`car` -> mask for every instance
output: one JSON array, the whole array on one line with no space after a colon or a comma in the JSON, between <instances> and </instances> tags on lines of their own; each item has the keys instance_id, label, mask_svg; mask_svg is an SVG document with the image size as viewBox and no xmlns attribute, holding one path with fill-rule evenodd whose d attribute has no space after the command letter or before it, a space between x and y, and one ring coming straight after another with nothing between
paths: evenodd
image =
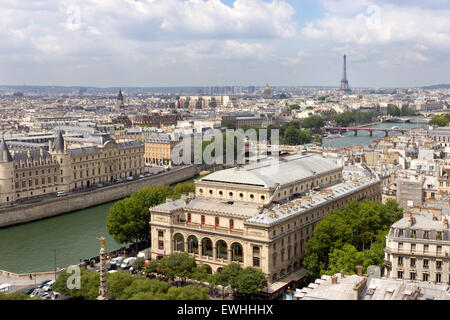
<instances>
[{"instance_id":1,"label":"car","mask_svg":"<svg viewBox=\"0 0 450 320\"><path fill-rule=\"evenodd\" d=\"M136 259L135 257L132 257L128 258L124 260L123 261L121 265L120 264L121 269L127 269L131 267L134 263Z\"/></svg>"},{"instance_id":2,"label":"car","mask_svg":"<svg viewBox=\"0 0 450 320\"><path fill-rule=\"evenodd\" d=\"M121 265L123 261L123 258L121 257L115 257L117 258L113 258L110 263L111 265L115 265L117 267Z\"/></svg>"},{"instance_id":3,"label":"car","mask_svg":"<svg viewBox=\"0 0 450 320\"><path fill-rule=\"evenodd\" d=\"M127 181L131 181L134 180L134 177L130 176L126 178Z\"/></svg>"},{"instance_id":4,"label":"car","mask_svg":"<svg viewBox=\"0 0 450 320\"><path fill-rule=\"evenodd\" d=\"M57 197L63 197L68 195L64 192L66 191L58 191L56 194Z\"/></svg>"},{"instance_id":5,"label":"car","mask_svg":"<svg viewBox=\"0 0 450 320\"><path fill-rule=\"evenodd\" d=\"M140 180L141 179L145 177L142 173L141 175L139 175Z\"/></svg>"},{"instance_id":6,"label":"car","mask_svg":"<svg viewBox=\"0 0 450 320\"><path fill-rule=\"evenodd\" d=\"M29 289L25 289L24 292L28 295L29 295L36 289L34 288L27 288Z\"/></svg>"},{"instance_id":7,"label":"car","mask_svg":"<svg viewBox=\"0 0 450 320\"><path fill-rule=\"evenodd\" d=\"M45 292L44 290L40 288L36 288L29 296L32 298L34 297L43 295Z\"/></svg>"},{"instance_id":8,"label":"car","mask_svg":"<svg viewBox=\"0 0 450 320\"><path fill-rule=\"evenodd\" d=\"M115 273L118 271L116 270L112 270L108 271L108 273Z\"/></svg>"},{"instance_id":9,"label":"car","mask_svg":"<svg viewBox=\"0 0 450 320\"><path fill-rule=\"evenodd\" d=\"M47 283L51 282L53 280L46 280L42 281L42 282L38 284L37 288L39 288L39 289L44 287Z\"/></svg>"},{"instance_id":10,"label":"car","mask_svg":"<svg viewBox=\"0 0 450 320\"><path fill-rule=\"evenodd\" d=\"M146 177L150 177L152 175L150 173L146 173L145 176Z\"/></svg>"},{"instance_id":11,"label":"car","mask_svg":"<svg viewBox=\"0 0 450 320\"><path fill-rule=\"evenodd\" d=\"M102 188L105 186L102 184L97 184L96 187L98 188Z\"/></svg>"},{"instance_id":12,"label":"car","mask_svg":"<svg viewBox=\"0 0 450 320\"><path fill-rule=\"evenodd\" d=\"M53 294L51 298L53 300L59 300L60 298L60 293L55 291L53 291Z\"/></svg>"},{"instance_id":13,"label":"car","mask_svg":"<svg viewBox=\"0 0 450 320\"><path fill-rule=\"evenodd\" d=\"M123 181L123 179L119 178L114 181L117 183L122 183Z\"/></svg>"},{"instance_id":14,"label":"car","mask_svg":"<svg viewBox=\"0 0 450 320\"><path fill-rule=\"evenodd\" d=\"M47 291L51 291L53 289L51 288L55 281L53 280L49 282L42 287L43 290L47 292Z\"/></svg>"},{"instance_id":15,"label":"car","mask_svg":"<svg viewBox=\"0 0 450 320\"><path fill-rule=\"evenodd\" d=\"M47 292L44 293L40 295L38 296L40 296L42 300L49 300L50 298L50 294Z\"/></svg>"},{"instance_id":16,"label":"car","mask_svg":"<svg viewBox=\"0 0 450 320\"><path fill-rule=\"evenodd\" d=\"M108 270L108 271L117 269L117 265L114 263L108 263L106 266L106 270Z\"/></svg>"}]
</instances>

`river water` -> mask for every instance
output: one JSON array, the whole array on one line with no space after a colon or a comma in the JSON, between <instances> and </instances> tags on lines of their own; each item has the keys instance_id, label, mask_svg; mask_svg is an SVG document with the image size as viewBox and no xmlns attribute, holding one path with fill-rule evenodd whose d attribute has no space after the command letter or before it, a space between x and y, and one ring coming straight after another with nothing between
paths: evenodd
<instances>
[{"instance_id":1,"label":"river water","mask_svg":"<svg viewBox=\"0 0 450 320\"><path fill-rule=\"evenodd\" d=\"M123 246L114 241L106 230L106 221L109 210L114 202L30 223L0 229L0 269L18 273L24 273L54 270L55 262L55 248L56 250L56 264L58 268L65 267L72 264L76 264L79 260L98 255L100 244L99 237L103 236L107 239L105 247L108 252L118 249ZM368 136L368 132L362 131L355 137L353 132L347 132L343 134L344 138L324 139L322 144L326 147L342 148L351 145L359 145L366 146L374 140L384 137L384 132L374 132L372 137ZM423 120L416 123L384 123L372 126L378 128L391 128L395 126L402 128L415 128L424 126Z\"/></svg>"},{"instance_id":2,"label":"river water","mask_svg":"<svg viewBox=\"0 0 450 320\"><path fill-rule=\"evenodd\" d=\"M367 146L374 140L381 139L386 135L383 131L373 131L373 135L371 138L369 135L369 131L358 131L358 135L354 136L354 131L343 132L342 138L336 138L332 139L324 138L323 141L323 147L344 148L352 145L356 145ZM426 124L426 120L422 119L418 119L410 123L382 123L375 125L370 125L369 128L391 128L395 126L401 129L412 129L422 127ZM389 136L399 134L394 132L389 132Z\"/></svg>"},{"instance_id":3,"label":"river water","mask_svg":"<svg viewBox=\"0 0 450 320\"><path fill-rule=\"evenodd\" d=\"M114 241L106 230L106 219L110 208L115 202L106 204L46 219L25 224L0 229L0 269L18 273L49 271L54 270L55 262L55 248L56 250L56 264L59 268L78 263L79 259L83 259L98 255L100 247L100 236L107 238L105 247L108 252L118 249L123 246Z\"/></svg>"}]
</instances>

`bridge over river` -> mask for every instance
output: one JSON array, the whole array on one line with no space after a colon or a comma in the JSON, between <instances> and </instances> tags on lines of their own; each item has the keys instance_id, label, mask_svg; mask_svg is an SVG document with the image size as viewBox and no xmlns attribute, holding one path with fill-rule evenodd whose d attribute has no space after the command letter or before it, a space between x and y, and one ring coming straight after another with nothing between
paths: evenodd
<instances>
[{"instance_id":1,"label":"bridge over river","mask_svg":"<svg viewBox=\"0 0 450 320\"><path fill-rule=\"evenodd\" d=\"M388 136L389 132L397 132L403 134L410 131L412 129L403 129L392 127L394 128L381 128L359 127L338 127L328 126L323 128L326 129L324 130L335 132L339 132L341 135L343 132L350 131L354 131L354 136L357 136L357 132L360 131L367 131L369 132L369 136L373 136L373 131L380 131L385 132L385 136Z\"/></svg>"}]
</instances>

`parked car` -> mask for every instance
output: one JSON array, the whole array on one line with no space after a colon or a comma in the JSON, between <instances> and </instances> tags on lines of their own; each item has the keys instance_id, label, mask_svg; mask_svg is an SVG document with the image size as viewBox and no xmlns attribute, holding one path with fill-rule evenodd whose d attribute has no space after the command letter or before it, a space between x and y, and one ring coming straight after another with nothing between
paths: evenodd
<instances>
[{"instance_id":1,"label":"parked car","mask_svg":"<svg viewBox=\"0 0 450 320\"><path fill-rule=\"evenodd\" d=\"M52 281L53 280L46 280L42 281L42 282L38 284L37 288L42 288L48 283Z\"/></svg>"},{"instance_id":2,"label":"parked car","mask_svg":"<svg viewBox=\"0 0 450 320\"><path fill-rule=\"evenodd\" d=\"M123 179L119 178L114 181L117 183L122 183L123 181Z\"/></svg>"},{"instance_id":3,"label":"parked car","mask_svg":"<svg viewBox=\"0 0 450 320\"><path fill-rule=\"evenodd\" d=\"M45 292L44 290L40 288L36 288L30 295L31 299L32 298L36 296L42 296Z\"/></svg>"},{"instance_id":4,"label":"parked car","mask_svg":"<svg viewBox=\"0 0 450 320\"><path fill-rule=\"evenodd\" d=\"M114 263L108 263L106 266L106 270L108 271L117 269L117 265Z\"/></svg>"},{"instance_id":5,"label":"parked car","mask_svg":"<svg viewBox=\"0 0 450 320\"><path fill-rule=\"evenodd\" d=\"M52 290L52 286L55 281L53 280L49 282L42 287L43 290L47 292L47 291L51 291Z\"/></svg>"},{"instance_id":6,"label":"parked car","mask_svg":"<svg viewBox=\"0 0 450 320\"><path fill-rule=\"evenodd\" d=\"M141 175L139 175L140 180L141 179L145 177L142 173Z\"/></svg>"},{"instance_id":7,"label":"parked car","mask_svg":"<svg viewBox=\"0 0 450 320\"><path fill-rule=\"evenodd\" d=\"M126 259L125 259L120 266L123 269L127 269L131 267L134 263L136 259L135 257L131 257Z\"/></svg>"},{"instance_id":8,"label":"parked car","mask_svg":"<svg viewBox=\"0 0 450 320\"><path fill-rule=\"evenodd\" d=\"M134 177L130 176L126 178L127 181L131 181L134 180Z\"/></svg>"},{"instance_id":9,"label":"parked car","mask_svg":"<svg viewBox=\"0 0 450 320\"><path fill-rule=\"evenodd\" d=\"M146 173L145 176L146 177L150 177L152 175L150 173Z\"/></svg>"},{"instance_id":10,"label":"parked car","mask_svg":"<svg viewBox=\"0 0 450 320\"><path fill-rule=\"evenodd\" d=\"M116 265L114 266L118 267L122 264L123 260L123 258L121 257L115 257L117 258L113 258L110 263L112 265Z\"/></svg>"},{"instance_id":11,"label":"parked car","mask_svg":"<svg viewBox=\"0 0 450 320\"><path fill-rule=\"evenodd\" d=\"M97 184L96 188L97 187L98 188L102 188L105 186L102 184Z\"/></svg>"},{"instance_id":12,"label":"parked car","mask_svg":"<svg viewBox=\"0 0 450 320\"><path fill-rule=\"evenodd\" d=\"M27 288L29 289L25 289L24 292L28 295L29 295L36 289L34 288Z\"/></svg>"},{"instance_id":13,"label":"parked car","mask_svg":"<svg viewBox=\"0 0 450 320\"><path fill-rule=\"evenodd\" d=\"M57 197L62 197L68 195L64 192L66 191L58 191L56 194Z\"/></svg>"}]
</instances>

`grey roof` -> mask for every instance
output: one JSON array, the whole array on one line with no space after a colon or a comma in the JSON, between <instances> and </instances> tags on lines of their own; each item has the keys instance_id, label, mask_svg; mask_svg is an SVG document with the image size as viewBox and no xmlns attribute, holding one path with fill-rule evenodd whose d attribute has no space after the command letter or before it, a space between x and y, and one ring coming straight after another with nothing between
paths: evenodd
<instances>
[{"instance_id":1,"label":"grey roof","mask_svg":"<svg viewBox=\"0 0 450 320\"><path fill-rule=\"evenodd\" d=\"M207 176L201 179L201 181L223 182L228 183L251 185L266 187L275 187L278 183L284 185L308 178L315 174L319 174L335 170L341 168L333 160L311 155L306 155L296 154L284 158L280 158L278 162L273 162L269 159L254 164L218 171Z\"/></svg>"},{"instance_id":2,"label":"grey roof","mask_svg":"<svg viewBox=\"0 0 450 320\"><path fill-rule=\"evenodd\" d=\"M47 151L41 150L34 149L36 150L30 150L22 152L15 153L13 156L13 160L15 161L26 160L30 160L42 158L51 158L51 154Z\"/></svg>"},{"instance_id":3,"label":"grey roof","mask_svg":"<svg viewBox=\"0 0 450 320\"><path fill-rule=\"evenodd\" d=\"M13 159L7 145L6 145L3 135L2 138L0 145L0 161L3 162L9 162L13 161Z\"/></svg>"}]
</instances>

